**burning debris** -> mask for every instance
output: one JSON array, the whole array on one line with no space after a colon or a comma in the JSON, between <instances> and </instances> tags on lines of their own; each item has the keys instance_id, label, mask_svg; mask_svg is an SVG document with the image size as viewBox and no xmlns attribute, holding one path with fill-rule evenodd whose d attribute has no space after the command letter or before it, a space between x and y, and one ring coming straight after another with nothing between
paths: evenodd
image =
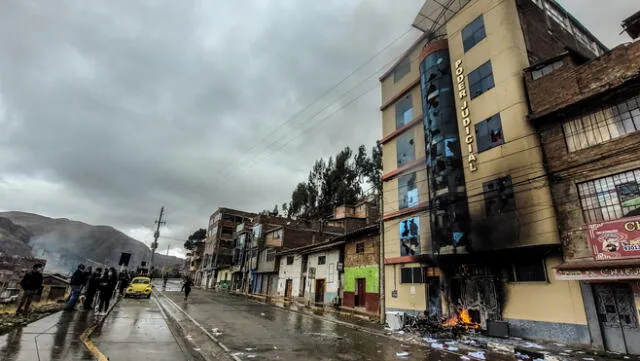
<instances>
[{"instance_id":1,"label":"burning debris","mask_svg":"<svg viewBox=\"0 0 640 361\"><path fill-rule=\"evenodd\" d=\"M408 332L412 332L430 336L439 339L453 339L458 338L467 333L474 332L480 328L480 325L474 321L468 309L464 308L459 308L455 315L448 318L434 317L419 317L411 319L405 326L404 330Z\"/></svg>"}]
</instances>

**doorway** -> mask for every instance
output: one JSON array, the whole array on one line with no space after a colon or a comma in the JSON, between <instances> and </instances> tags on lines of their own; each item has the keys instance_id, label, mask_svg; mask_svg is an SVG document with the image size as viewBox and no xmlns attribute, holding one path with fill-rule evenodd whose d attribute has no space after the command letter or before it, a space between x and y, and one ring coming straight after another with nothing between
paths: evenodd
<instances>
[{"instance_id":1,"label":"doorway","mask_svg":"<svg viewBox=\"0 0 640 361\"><path fill-rule=\"evenodd\" d=\"M362 278L357 278L355 284L356 282L356 286L354 298L354 306L357 307L365 307L366 293L366 279Z\"/></svg>"},{"instance_id":2,"label":"doorway","mask_svg":"<svg viewBox=\"0 0 640 361\"><path fill-rule=\"evenodd\" d=\"M285 285L285 298L290 299L292 298L292 279L287 279Z\"/></svg>"},{"instance_id":3,"label":"doorway","mask_svg":"<svg viewBox=\"0 0 640 361\"><path fill-rule=\"evenodd\" d=\"M640 354L640 330L636 316L636 308L633 293L628 283L600 283L598 284L593 284L593 290L598 318L605 345L608 351L633 354Z\"/></svg>"},{"instance_id":4,"label":"doorway","mask_svg":"<svg viewBox=\"0 0 640 361\"><path fill-rule=\"evenodd\" d=\"M315 284L315 303L318 304L324 304L325 284L325 280L323 279L316 279Z\"/></svg>"}]
</instances>

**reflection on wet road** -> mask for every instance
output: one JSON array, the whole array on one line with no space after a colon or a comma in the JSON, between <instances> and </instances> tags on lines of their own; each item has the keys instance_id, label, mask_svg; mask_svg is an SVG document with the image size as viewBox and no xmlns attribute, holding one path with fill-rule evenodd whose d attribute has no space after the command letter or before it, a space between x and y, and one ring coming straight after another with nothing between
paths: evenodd
<instances>
[{"instance_id":1,"label":"reflection on wet road","mask_svg":"<svg viewBox=\"0 0 640 361\"><path fill-rule=\"evenodd\" d=\"M25 327L14 330L0 337L0 361L53 361L62 360L66 361L85 360L93 360L92 356L85 347L80 340L80 336L93 321L91 313L82 311L74 312L59 312L32 323Z\"/></svg>"},{"instance_id":2,"label":"reflection on wet road","mask_svg":"<svg viewBox=\"0 0 640 361\"><path fill-rule=\"evenodd\" d=\"M179 282L170 282L167 286L165 294L181 307L210 332L216 328L219 333L218 338L242 359L255 355L256 359L267 360L427 360L435 361L460 360L459 355L441 352L414 345L405 345L385 337L352 329L340 324L298 313L279 309L271 306L250 301L244 298L194 289L186 304L183 300L183 294L179 293L180 287ZM395 355L399 352L409 352L408 357L400 358ZM169 301L162 296L158 299L168 305Z\"/></svg>"}]
</instances>

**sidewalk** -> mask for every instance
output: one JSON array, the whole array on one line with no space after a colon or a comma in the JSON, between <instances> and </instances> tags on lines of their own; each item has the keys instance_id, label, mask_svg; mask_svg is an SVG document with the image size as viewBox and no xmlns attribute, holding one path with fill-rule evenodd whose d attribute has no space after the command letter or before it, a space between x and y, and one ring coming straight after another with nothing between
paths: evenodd
<instances>
[{"instance_id":1,"label":"sidewalk","mask_svg":"<svg viewBox=\"0 0 640 361\"><path fill-rule=\"evenodd\" d=\"M80 340L80 336L93 322L93 318L90 313L81 311L69 312L60 311L21 328L12 331L0 337L0 360L23 361L32 361L36 360L45 361L63 361L93 360L93 357Z\"/></svg>"},{"instance_id":2,"label":"sidewalk","mask_svg":"<svg viewBox=\"0 0 640 361\"><path fill-rule=\"evenodd\" d=\"M162 361L177 361L190 359L183 352L182 341L174 336L154 299L137 300L133 299L122 299L106 318L102 326L96 329L91 336L91 340L98 349L111 360Z\"/></svg>"}]
</instances>

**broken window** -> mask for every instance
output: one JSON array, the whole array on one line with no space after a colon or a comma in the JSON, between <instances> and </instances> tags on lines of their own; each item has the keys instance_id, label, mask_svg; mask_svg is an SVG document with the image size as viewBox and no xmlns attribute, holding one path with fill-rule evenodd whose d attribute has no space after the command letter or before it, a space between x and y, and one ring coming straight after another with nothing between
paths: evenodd
<instances>
[{"instance_id":1,"label":"broken window","mask_svg":"<svg viewBox=\"0 0 640 361\"><path fill-rule=\"evenodd\" d=\"M510 176L506 176L484 183L483 187L485 198L485 208L487 217L512 212L516 210L512 181Z\"/></svg>"},{"instance_id":2,"label":"broken window","mask_svg":"<svg viewBox=\"0 0 640 361\"><path fill-rule=\"evenodd\" d=\"M488 150L504 143L504 139L501 122L500 114L498 113L483 121L475 125L475 129L477 141L478 152L482 152Z\"/></svg>"},{"instance_id":3,"label":"broken window","mask_svg":"<svg viewBox=\"0 0 640 361\"><path fill-rule=\"evenodd\" d=\"M533 80L536 80L546 75L551 74L554 70L560 68L563 64L563 60L559 60L540 68L532 71L531 74Z\"/></svg>"},{"instance_id":4,"label":"broken window","mask_svg":"<svg viewBox=\"0 0 640 361\"><path fill-rule=\"evenodd\" d=\"M286 259L286 264L288 265L292 265L294 262L294 256L287 256Z\"/></svg>"},{"instance_id":5,"label":"broken window","mask_svg":"<svg viewBox=\"0 0 640 361\"><path fill-rule=\"evenodd\" d=\"M418 191L416 183L416 172L399 177L398 198L399 196L399 209L405 209L403 208L413 207L418 205Z\"/></svg>"},{"instance_id":6,"label":"broken window","mask_svg":"<svg viewBox=\"0 0 640 361\"><path fill-rule=\"evenodd\" d=\"M364 253L365 249L365 245L364 242L361 242L356 244L356 253Z\"/></svg>"},{"instance_id":7,"label":"broken window","mask_svg":"<svg viewBox=\"0 0 640 361\"><path fill-rule=\"evenodd\" d=\"M413 119L413 111L411 95L407 95L407 96L403 98L395 104L396 120L396 129L399 128L408 123Z\"/></svg>"},{"instance_id":8,"label":"broken window","mask_svg":"<svg viewBox=\"0 0 640 361\"><path fill-rule=\"evenodd\" d=\"M397 138L396 142L397 158L397 167L400 167L410 162L411 161L415 160L415 149L414 132L410 131Z\"/></svg>"},{"instance_id":9,"label":"broken window","mask_svg":"<svg viewBox=\"0 0 640 361\"><path fill-rule=\"evenodd\" d=\"M318 265L322 265L326 264L326 256L318 256Z\"/></svg>"},{"instance_id":10,"label":"broken window","mask_svg":"<svg viewBox=\"0 0 640 361\"><path fill-rule=\"evenodd\" d=\"M492 71L491 61L487 61L487 62L477 68L468 74L468 79L471 99L474 99L476 97L493 88L495 84Z\"/></svg>"},{"instance_id":11,"label":"broken window","mask_svg":"<svg viewBox=\"0 0 640 361\"><path fill-rule=\"evenodd\" d=\"M584 219L588 223L594 223L612 220L624 217L640 215L640 189L639 185L640 175L640 169L636 169L577 184L579 197Z\"/></svg>"},{"instance_id":12,"label":"broken window","mask_svg":"<svg viewBox=\"0 0 640 361\"><path fill-rule=\"evenodd\" d=\"M462 39L465 53L486 37L486 34L484 25L483 16L481 15L469 24L463 28L462 33Z\"/></svg>"}]
</instances>

